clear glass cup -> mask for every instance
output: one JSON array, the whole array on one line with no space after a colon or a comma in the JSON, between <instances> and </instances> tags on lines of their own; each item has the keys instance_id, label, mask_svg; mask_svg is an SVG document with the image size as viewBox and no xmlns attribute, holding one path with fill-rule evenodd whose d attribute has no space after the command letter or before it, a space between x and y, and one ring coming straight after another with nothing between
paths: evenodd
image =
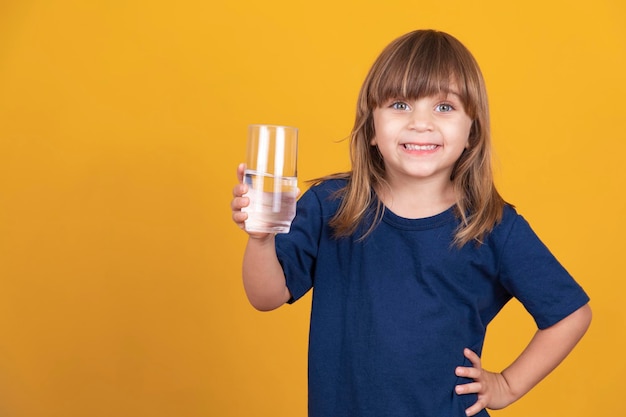
<instances>
[{"instance_id":1,"label":"clear glass cup","mask_svg":"<svg viewBox=\"0 0 626 417\"><path fill-rule=\"evenodd\" d=\"M245 196L250 198L250 205L242 210L249 214L245 224L246 230L252 232L279 233L288 233L296 212L297 186L297 153L298 129L293 127L274 125L256 124L249 126L247 147L246 166L244 181L250 187Z\"/></svg>"}]
</instances>

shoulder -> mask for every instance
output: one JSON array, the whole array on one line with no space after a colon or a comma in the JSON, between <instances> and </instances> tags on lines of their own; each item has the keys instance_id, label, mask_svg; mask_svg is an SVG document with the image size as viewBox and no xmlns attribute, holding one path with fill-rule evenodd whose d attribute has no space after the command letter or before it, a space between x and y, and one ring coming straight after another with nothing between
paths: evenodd
<instances>
[{"instance_id":1,"label":"shoulder","mask_svg":"<svg viewBox=\"0 0 626 417\"><path fill-rule=\"evenodd\" d=\"M513 205L505 203L503 207L502 216L499 222L494 227L489 235L489 240L495 240L501 243L507 240L514 228L518 227L520 222L524 224L526 222Z\"/></svg>"},{"instance_id":2,"label":"shoulder","mask_svg":"<svg viewBox=\"0 0 626 417\"><path fill-rule=\"evenodd\" d=\"M348 183L348 178L340 177L329 177L313 181L313 185L307 191L307 193L313 193L321 200L329 200L340 199L342 189L345 189Z\"/></svg>"},{"instance_id":3,"label":"shoulder","mask_svg":"<svg viewBox=\"0 0 626 417\"><path fill-rule=\"evenodd\" d=\"M544 246L540 239L527 220L511 205L507 204L504 206L502 219L498 225L494 228L490 237L492 243L504 250L519 252L521 253L531 247L539 247Z\"/></svg>"},{"instance_id":4,"label":"shoulder","mask_svg":"<svg viewBox=\"0 0 626 417\"><path fill-rule=\"evenodd\" d=\"M513 205L506 203L505 202L503 209L502 219L500 223L503 224L507 224L513 222L514 222L519 218L521 218L521 216Z\"/></svg>"},{"instance_id":5,"label":"shoulder","mask_svg":"<svg viewBox=\"0 0 626 417\"><path fill-rule=\"evenodd\" d=\"M347 179L337 178L324 179L319 180L315 180L311 186L304 192L298 202L298 207L300 211L306 210L315 212L319 211L324 215L331 215L336 212L342 199L342 190L347 186Z\"/></svg>"}]
</instances>

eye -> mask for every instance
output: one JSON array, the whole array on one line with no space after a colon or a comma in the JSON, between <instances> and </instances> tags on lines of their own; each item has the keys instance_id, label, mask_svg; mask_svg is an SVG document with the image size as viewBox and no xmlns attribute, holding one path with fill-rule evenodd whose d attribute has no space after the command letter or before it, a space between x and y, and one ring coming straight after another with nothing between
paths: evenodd
<instances>
[{"instance_id":1,"label":"eye","mask_svg":"<svg viewBox=\"0 0 626 417\"><path fill-rule=\"evenodd\" d=\"M441 103L436 106L436 111L441 112L449 112L454 110L454 108L451 104L447 103Z\"/></svg>"},{"instance_id":2,"label":"eye","mask_svg":"<svg viewBox=\"0 0 626 417\"><path fill-rule=\"evenodd\" d=\"M409 110L409 106L407 103L400 101L396 101L391 104L390 107L391 108L395 110L404 111Z\"/></svg>"}]
</instances>

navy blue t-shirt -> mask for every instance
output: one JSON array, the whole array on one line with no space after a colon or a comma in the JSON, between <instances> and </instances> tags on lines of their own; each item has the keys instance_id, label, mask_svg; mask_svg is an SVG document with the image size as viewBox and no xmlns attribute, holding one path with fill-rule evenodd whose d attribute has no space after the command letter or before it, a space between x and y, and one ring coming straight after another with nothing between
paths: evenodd
<instances>
[{"instance_id":1,"label":"navy blue t-shirt","mask_svg":"<svg viewBox=\"0 0 626 417\"><path fill-rule=\"evenodd\" d=\"M328 223L338 209L339 200L332 194L346 184L341 180L330 180L311 188L301 197L290 233L276 236L277 252L294 302L313 287L309 345L309 417L465 417L464 410L476 401L476 394L456 395L454 386L471 381L455 376L456 366L472 366L462 353L465 346L481 354L487 325L512 297L519 299L541 329L551 326L588 302L587 295L536 236L524 219L510 206L505 207L503 219L479 246L469 243L459 249L451 244L458 222L452 208L430 218L406 219L386 210L382 221L366 239L359 241L360 234L347 238L334 238ZM478 416L488 416L484 410Z\"/></svg>"}]
</instances>

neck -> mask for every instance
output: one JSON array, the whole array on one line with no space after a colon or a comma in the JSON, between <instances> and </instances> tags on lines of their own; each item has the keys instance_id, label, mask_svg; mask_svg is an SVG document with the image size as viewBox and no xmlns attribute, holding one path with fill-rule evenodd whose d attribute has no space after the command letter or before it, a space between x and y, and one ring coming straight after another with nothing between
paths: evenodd
<instances>
[{"instance_id":1,"label":"neck","mask_svg":"<svg viewBox=\"0 0 626 417\"><path fill-rule=\"evenodd\" d=\"M457 199L452 182L448 181L444 183L434 182L415 182L390 182L386 185L380 185L376 191L379 197L386 207L399 216L407 218L423 218L433 216L446 210L456 203Z\"/></svg>"}]
</instances>

